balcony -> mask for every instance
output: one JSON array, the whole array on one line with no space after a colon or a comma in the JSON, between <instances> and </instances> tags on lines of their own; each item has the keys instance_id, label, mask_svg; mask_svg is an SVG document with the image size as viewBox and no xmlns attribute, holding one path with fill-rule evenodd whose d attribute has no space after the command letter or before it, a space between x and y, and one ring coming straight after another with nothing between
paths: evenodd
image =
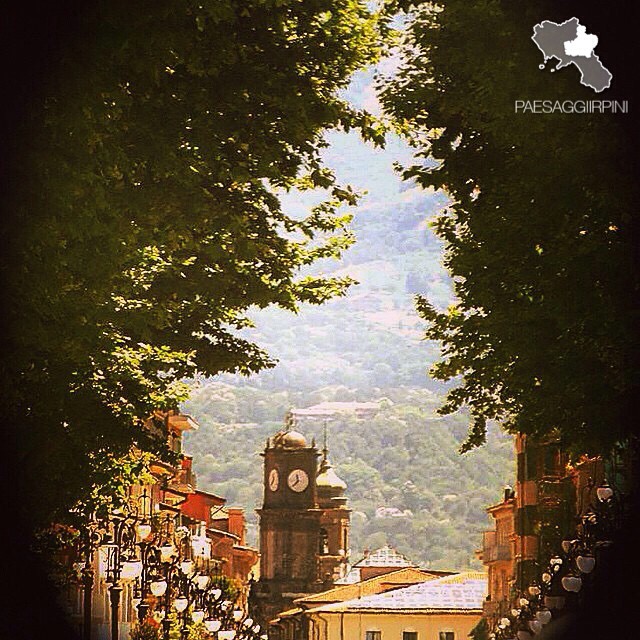
<instances>
[{"instance_id":1,"label":"balcony","mask_svg":"<svg viewBox=\"0 0 640 640\"><path fill-rule=\"evenodd\" d=\"M570 498L570 480L567 478L556 478L547 476L540 479L538 483L538 504L544 507L556 507L567 504Z\"/></svg>"},{"instance_id":2,"label":"balcony","mask_svg":"<svg viewBox=\"0 0 640 640\"><path fill-rule=\"evenodd\" d=\"M501 543L497 542L496 531L485 531L483 535L482 560L484 564L497 561L508 561L512 559L512 555L511 542Z\"/></svg>"}]
</instances>

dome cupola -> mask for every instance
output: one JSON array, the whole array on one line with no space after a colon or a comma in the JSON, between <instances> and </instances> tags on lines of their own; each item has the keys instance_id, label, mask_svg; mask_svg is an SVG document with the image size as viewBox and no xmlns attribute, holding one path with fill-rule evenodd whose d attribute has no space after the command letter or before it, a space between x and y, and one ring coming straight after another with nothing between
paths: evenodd
<instances>
[{"instance_id":1,"label":"dome cupola","mask_svg":"<svg viewBox=\"0 0 640 640\"><path fill-rule=\"evenodd\" d=\"M347 488L346 483L336 473L328 459L325 457L322 461L318 470L318 474L316 479L316 483L319 492L327 491L333 494L342 494Z\"/></svg>"},{"instance_id":2,"label":"dome cupola","mask_svg":"<svg viewBox=\"0 0 640 640\"><path fill-rule=\"evenodd\" d=\"M290 431L279 431L273 438L273 447L280 447L288 449L300 449L308 447L307 441L304 435L297 431L292 430Z\"/></svg>"}]
</instances>

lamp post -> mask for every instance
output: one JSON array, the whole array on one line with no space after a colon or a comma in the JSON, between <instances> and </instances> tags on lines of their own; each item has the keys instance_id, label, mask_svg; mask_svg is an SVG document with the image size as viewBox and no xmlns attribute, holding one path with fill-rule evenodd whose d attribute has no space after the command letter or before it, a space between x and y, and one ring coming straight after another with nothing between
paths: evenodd
<instances>
[{"instance_id":1,"label":"lamp post","mask_svg":"<svg viewBox=\"0 0 640 640\"><path fill-rule=\"evenodd\" d=\"M591 574L599 562L599 551L612 545L625 516L623 499L605 480L599 486L589 477L577 496L577 506L576 525L572 535L563 540L557 554L550 558L548 565L540 576L540 581L531 584L524 595L519 598L509 617L501 618L489 637L493 640L531 640L560 610L581 599L584 585L588 588Z\"/></svg>"},{"instance_id":2,"label":"lamp post","mask_svg":"<svg viewBox=\"0 0 640 640\"><path fill-rule=\"evenodd\" d=\"M82 634L83 640L91 640L92 622L92 592L94 580L94 573L91 564L91 558L89 558L82 570L83 600L83 630Z\"/></svg>"},{"instance_id":3,"label":"lamp post","mask_svg":"<svg viewBox=\"0 0 640 640\"><path fill-rule=\"evenodd\" d=\"M92 632L92 593L95 577L93 564L95 556L95 550L100 545L105 533L103 523L97 519L95 511L88 514L79 509L75 509L71 512L79 516L78 529L80 534L76 543L76 550L80 560L79 565L79 576L82 587L83 614L82 633L82 640L91 640Z\"/></svg>"},{"instance_id":4,"label":"lamp post","mask_svg":"<svg viewBox=\"0 0 640 640\"><path fill-rule=\"evenodd\" d=\"M138 578L142 569L142 565L135 555L136 531L135 527L136 515L131 513L128 509L118 509L112 516L109 523L111 531L105 537L102 547L106 554L107 578L109 585L109 590L111 613L111 640L119 640L119 613L122 589L121 580L124 570L125 578L130 579Z\"/></svg>"},{"instance_id":5,"label":"lamp post","mask_svg":"<svg viewBox=\"0 0 640 640\"><path fill-rule=\"evenodd\" d=\"M81 571L81 581L83 592L83 619L82 636L83 640L91 640L92 630L92 592L94 581L94 576L93 563L95 547L99 544L101 537L101 533L99 529L99 524L93 513L92 513L87 524L81 530L81 534L79 542L79 551L82 558L83 565Z\"/></svg>"}]
</instances>

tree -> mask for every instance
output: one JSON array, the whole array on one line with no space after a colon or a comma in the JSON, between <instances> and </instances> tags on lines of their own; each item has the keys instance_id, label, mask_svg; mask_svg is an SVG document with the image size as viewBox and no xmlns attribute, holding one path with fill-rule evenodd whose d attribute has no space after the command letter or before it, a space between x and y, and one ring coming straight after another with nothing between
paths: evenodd
<instances>
[{"instance_id":1,"label":"tree","mask_svg":"<svg viewBox=\"0 0 640 640\"><path fill-rule=\"evenodd\" d=\"M14 166L2 232L5 260L2 270L8 328L3 337L3 402L11 433L22 515L35 524L64 519L69 508L80 499L117 492L117 475L139 472L136 461L122 459L132 445L166 456L165 443L153 440L141 424L154 408L173 408L186 397L185 377L229 371L250 373L273 364L266 353L237 333L250 324L246 311L275 304L294 312L302 301L317 304L345 292L349 279L302 276L299 271L319 258L337 256L351 241L343 206L356 204L357 196L349 187L340 186L319 160L326 128L357 128L366 139L382 144L384 133L368 114L354 110L337 95L354 71L377 58L383 26L362 2L315 0L302 3L291 0L182 0L138 5L118 1L75 7L66 16L74 27L57 46L35 92L21 94L21 118L14 125ZM279 190L325 188L328 198L303 219L289 218L279 206ZM65 16L51 22L50 45Z\"/></svg>"},{"instance_id":2,"label":"tree","mask_svg":"<svg viewBox=\"0 0 640 640\"><path fill-rule=\"evenodd\" d=\"M597 54L614 75L613 88L605 95L608 100L629 98L630 86L623 64L628 63L626 15L621 5L603 21L601 7L593 3L570 3L445 0L437 4L401 2L395 5L410 10L405 38L404 63L382 90L383 103L416 147L416 165L404 168L403 175L423 186L446 190L451 203L431 224L445 243L445 263L454 280L456 303L446 310L438 309L422 296L417 298L418 311L428 323L427 338L442 341L442 356L431 372L438 379L456 381L440 411L450 414L467 405L472 420L463 451L484 442L487 420L500 420L508 431L544 436L557 433L574 453L605 453L634 434L635 418L629 404L638 393L637 324L638 311L637 232L634 216L638 193L635 168L637 138L630 137L628 116L546 114L514 114L515 99L589 100L599 96L580 84L578 71L572 67L551 74L537 70L543 56L531 40L534 25L546 19L561 22L573 14L600 36Z\"/></svg>"}]
</instances>

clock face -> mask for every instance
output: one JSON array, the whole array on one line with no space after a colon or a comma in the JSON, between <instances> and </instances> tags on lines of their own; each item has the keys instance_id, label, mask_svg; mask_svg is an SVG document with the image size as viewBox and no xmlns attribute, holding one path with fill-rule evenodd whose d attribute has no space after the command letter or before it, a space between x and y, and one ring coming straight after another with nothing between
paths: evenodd
<instances>
[{"instance_id":1,"label":"clock face","mask_svg":"<svg viewBox=\"0 0 640 640\"><path fill-rule=\"evenodd\" d=\"M275 492L278 488L279 484L279 475L277 469L272 469L269 474L268 479L268 485L270 490Z\"/></svg>"},{"instance_id":2,"label":"clock face","mask_svg":"<svg viewBox=\"0 0 640 640\"><path fill-rule=\"evenodd\" d=\"M302 492L307 488L309 483L309 479L307 474L304 470L300 469L295 469L288 474L287 484L292 491L298 492Z\"/></svg>"}]
</instances>

